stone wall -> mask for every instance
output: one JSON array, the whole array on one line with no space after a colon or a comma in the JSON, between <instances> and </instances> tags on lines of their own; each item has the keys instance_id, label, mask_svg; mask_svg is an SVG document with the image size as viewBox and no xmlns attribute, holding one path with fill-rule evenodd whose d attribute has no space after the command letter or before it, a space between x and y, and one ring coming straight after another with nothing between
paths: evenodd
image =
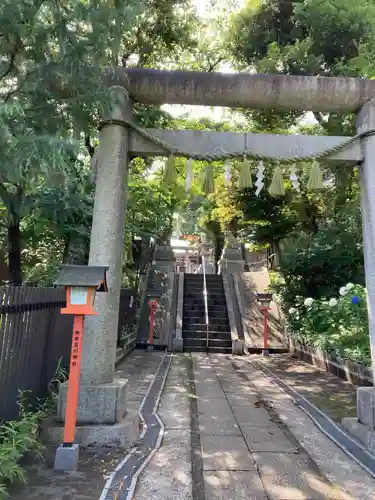
<instances>
[{"instance_id":1,"label":"stone wall","mask_svg":"<svg viewBox=\"0 0 375 500\"><path fill-rule=\"evenodd\" d=\"M242 334L247 347L261 347L263 344L264 321L262 312L256 298L256 292L262 292L266 291L269 284L268 270L264 268L262 271L253 272L233 273L234 288L240 311ZM276 303L271 303L271 308L269 316L269 341L270 347L280 348L284 347L283 327L280 321L280 317Z\"/></svg>"},{"instance_id":2,"label":"stone wall","mask_svg":"<svg viewBox=\"0 0 375 500\"><path fill-rule=\"evenodd\" d=\"M163 346L170 346L172 334L174 333L176 317L177 293L177 282L175 270L169 266L152 265L149 276L145 295L141 308L139 326L137 337L137 344L144 344L148 342L149 332L149 318L148 301L153 292L157 292L157 299L159 303L155 317L154 345Z\"/></svg>"}]
</instances>

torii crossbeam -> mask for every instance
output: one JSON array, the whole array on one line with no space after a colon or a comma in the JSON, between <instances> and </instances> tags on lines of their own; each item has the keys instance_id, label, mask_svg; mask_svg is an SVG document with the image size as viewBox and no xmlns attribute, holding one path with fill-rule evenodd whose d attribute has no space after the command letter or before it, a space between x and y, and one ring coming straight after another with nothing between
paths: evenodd
<instances>
[{"instance_id":1,"label":"torii crossbeam","mask_svg":"<svg viewBox=\"0 0 375 500\"><path fill-rule=\"evenodd\" d=\"M375 98L375 80L367 79L339 77L325 77L261 74L237 73L209 73L186 71L167 71L139 68L108 68L104 73L104 80L109 86L118 85L127 89L134 100L146 104L177 104L232 107L262 109L333 112L344 113L357 111L368 101Z\"/></svg>"}]
</instances>

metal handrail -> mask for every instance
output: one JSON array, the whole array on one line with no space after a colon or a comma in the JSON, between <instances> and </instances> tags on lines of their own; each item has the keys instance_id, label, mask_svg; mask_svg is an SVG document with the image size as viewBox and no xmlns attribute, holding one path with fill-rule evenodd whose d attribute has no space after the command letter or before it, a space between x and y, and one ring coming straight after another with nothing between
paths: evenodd
<instances>
[{"instance_id":1,"label":"metal handrail","mask_svg":"<svg viewBox=\"0 0 375 500\"><path fill-rule=\"evenodd\" d=\"M209 341L209 326L208 307L207 290L206 275L205 262L205 258L202 254L202 259L203 279L203 291L205 310L206 333L206 349L208 353Z\"/></svg>"}]
</instances>

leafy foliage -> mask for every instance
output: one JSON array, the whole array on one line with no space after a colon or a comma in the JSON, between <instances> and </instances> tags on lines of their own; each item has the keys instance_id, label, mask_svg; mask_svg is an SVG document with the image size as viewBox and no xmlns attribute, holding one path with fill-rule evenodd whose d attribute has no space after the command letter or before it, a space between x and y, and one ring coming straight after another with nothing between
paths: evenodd
<instances>
[{"instance_id":1,"label":"leafy foliage","mask_svg":"<svg viewBox=\"0 0 375 500\"><path fill-rule=\"evenodd\" d=\"M346 214L342 214L334 219L325 223L316 234L303 234L293 240L285 242L281 255L279 268L285 281L282 296L285 308L290 307L296 296L318 298L330 296L340 287L351 281L355 283L364 284L364 273L360 216L359 211L353 213L353 206Z\"/></svg>"},{"instance_id":2,"label":"leafy foliage","mask_svg":"<svg viewBox=\"0 0 375 500\"><path fill-rule=\"evenodd\" d=\"M347 63L359 55L360 44L373 40L374 33L374 4L369 0L360 0L354 3L350 0L313 0L307 1L267 0L263 2L250 1L238 14L233 16L231 29L230 44L233 54L242 64L255 66L259 71L288 73L293 74L316 74L321 75L348 74Z\"/></svg>"},{"instance_id":3,"label":"leafy foliage","mask_svg":"<svg viewBox=\"0 0 375 500\"><path fill-rule=\"evenodd\" d=\"M148 66L165 62L168 55L172 62L181 49L186 49L191 42L191 27L198 21L188 0L160 0L149 2L138 0L107 2L66 1L57 3L53 0L5 0L0 7L0 174L0 200L2 235L6 240L4 247L8 252L10 280L19 285L25 278L34 281L45 278L48 259L36 263L37 254L43 253L46 240L53 241L57 256L72 262L83 262L87 257L87 244L93 193L90 180L91 160L97 144L97 126L100 116L110 105L111 97L101 75L104 66L120 64L126 66L133 64ZM169 115L158 108L136 105L135 116L139 124L146 126L170 124ZM34 263L32 273L28 272L28 263ZM24 269L23 277L21 267L22 262ZM38 240L42 248L38 249Z\"/></svg>"},{"instance_id":4,"label":"leafy foliage","mask_svg":"<svg viewBox=\"0 0 375 500\"><path fill-rule=\"evenodd\" d=\"M366 300L366 292L363 286L357 285L342 297L336 292L334 296L328 296L313 302L310 307L304 305L303 299L297 299L287 316L288 327L296 340L332 353L337 357L371 365L371 360L368 330L368 322Z\"/></svg>"},{"instance_id":5,"label":"leafy foliage","mask_svg":"<svg viewBox=\"0 0 375 500\"><path fill-rule=\"evenodd\" d=\"M16 421L8 422L0 426L0 499L5 499L8 497L7 490L7 485L19 482L26 483L26 477L22 465L19 463L26 453L30 453L42 457L44 447L38 439L38 434L39 426L42 421L51 411L51 401L47 400L44 404L40 405L37 411L33 411L28 407L27 400L27 394L24 392L19 395L20 418Z\"/></svg>"},{"instance_id":6,"label":"leafy foliage","mask_svg":"<svg viewBox=\"0 0 375 500\"><path fill-rule=\"evenodd\" d=\"M164 67L174 65L179 61L181 51L192 50L196 44L194 32L199 25L199 21L189 0L151 0L145 4L145 10L138 18L132 29L122 33L121 46L121 65L128 66L135 63L139 67Z\"/></svg>"},{"instance_id":7,"label":"leafy foliage","mask_svg":"<svg viewBox=\"0 0 375 500\"><path fill-rule=\"evenodd\" d=\"M271 0L261 1L253 0L246 3L241 11L233 15L228 36L228 47L239 68L254 69L260 73L274 73L327 76L340 75L344 76L369 75L374 67L373 46L375 38L374 5L371 0L360 0L354 3L350 0L311 0L307 1ZM301 113L276 113L272 110L251 112L251 117L265 129L270 130L295 124ZM353 127L353 121L334 113L328 114L314 113L315 118L323 125L327 132L338 135L346 121Z\"/></svg>"}]
</instances>

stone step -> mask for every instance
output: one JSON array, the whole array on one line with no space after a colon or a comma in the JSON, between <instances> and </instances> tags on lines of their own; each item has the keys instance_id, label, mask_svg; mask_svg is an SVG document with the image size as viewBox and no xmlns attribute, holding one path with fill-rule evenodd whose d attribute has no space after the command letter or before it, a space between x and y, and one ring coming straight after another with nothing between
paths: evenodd
<instances>
[{"instance_id":1,"label":"stone step","mask_svg":"<svg viewBox=\"0 0 375 500\"><path fill-rule=\"evenodd\" d=\"M203 330L187 331L183 330L182 335L184 339L187 338L204 338L206 337L206 333L205 329L201 329ZM231 338L231 333L228 331L220 331L222 332L214 331L209 331L209 337L213 339L230 340Z\"/></svg>"},{"instance_id":2,"label":"stone step","mask_svg":"<svg viewBox=\"0 0 375 500\"><path fill-rule=\"evenodd\" d=\"M184 332L201 331L206 331L206 325L204 321L203 320L200 322L193 323L183 322L182 328Z\"/></svg>"},{"instance_id":3,"label":"stone step","mask_svg":"<svg viewBox=\"0 0 375 500\"><path fill-rule=\"evenodd\" d=\"M197 324L206 324L205 317L206 316L195 316L193 317L183 317L183 325L191 325L193 326ZM223 326L228 326L229 328L229 322L228 318L223 317L219 318L213 318L209 316L208 317L208 321L209 325L213 325L222 327Z\"/></svg>"},{"instance_id":4,"label":"stone step","mask_svg":"<svg viewBox=\"0 0 375 500\"><path fill-rule=\"evenodd\" d=\"M186 310L190 310L191 308L198 309L200 308L204 309L205 308L204 301L201 302L196 304L188 304L188 308L185 303L183 309ZM227 311L226 304L225 306L221 305L216 305L210 304L212 305L208 307L209 312L211 310L215 312L216 311Z\"/></svg>"},{"instance_id":5,"label":"stone step","mask_svg":"<svg viewBox=\"0 0 375 500\"><path fill-rule=\"evenodd\" d=\"M204 301L202 297L199 298L193 299L189 299L185 300L184 298L183 306L187 309L188 309L192 306L197 305L203 305L204 308Z\"/></svg>"},{"instance_id":6,"label":"stone step","mask_svg":"<svg viewBox=\"0 0 375 500\"><path fill-rule=\"evenodd\" d=\"M226 308L226 301L222 299L223 300L217 299L209 299L207 300L208 310L209 308L217 306L221 308ZM185 305L187 310L195 306L201 306L203 301L203 308L204 306L204 301L196 299L189 299L188 301L184 302L184 307Z\"/></svg>"},{"instance_id":7,"label":"stone step","mask_svg":"<svg viewBox=\"0 0 375 500\"><path fill-rule=\"evenodd\" d=\"M185 276L184 277L186 281L191 280L197 280L199 279L203 280L203 274L185 274ZM213 280L222 281L222 277L221 275L207 274L206 275L206 280Z\"/></svg>"},{"instance_id":8,"label":"stone step","mask_svg":"<svg viewBox=\"0 0 375 500\"><path fill-rule=\"evenodd\" d=\"M206 347L207 343L207 342L206 338L201 337L203 338L184 338L184 347ZM227 340L217 339L208 338L208 346L211 347L226 348L230 348L232 347L232 343L231 339Z\"/></svg>"},{"instance_id":9,"label":"stone step","mask_svg":"<svg viewBox=\"0 0 375 500\"><path fill-rule=\"evenodd\" d=\"M195 286L199 287L203 286L204 282L203 278L202 280L184 280L184 286L188 287L189 286ZM223 287L223 282L221 281L214 281L206 280L206 286L209 287Z\"/></svg>"},{"instance_id":10,"label":"stone step","mask_svg":"<svg viewBox=\"0 0 375 500\"><path fill-rule=\"evenodd\" d=\"M184 280L184 286L203 286L204 282L203 278L202 280ZM221 287L224 285L223 284L222 280L212 281L214 280L206 280L206 283L207 287Z\"/></svg>"},{"instance_id":11,"label":"stone step","mask_svg":"<svg viewBox=\"0 0 375 500\"><path fill-rule=\"evenodd\" d=\"M187 311L189 312L184 311L182 320L183 322L188 321L200 323L201 322L205 322L205 315L203 311L201 314L197 314L191 315L192 311Z\"/></svg>"},{"instance_id":12,"label":"stone step","mask_svg":"<svg viewBox=\"0 0 375 500\"><path fill-rule=\"evenodd\" d=\"M184 332L189 332L200 331L205 332L207 327L206 328L206 324L202 322L203 323L184 323L182 324L182 328ZM217 332L230 332L230 326L228 325L215 325L211 323L207 326L210 331Z\"/></svg>"},{"instance_id":13,"label":"stone step","mask_svg":"<svg viewBox=\"0 0 375 500\"><path fill-rule=\"evenodd\" d=\"M193 288L185 289L184 292L184 297L187 296L202 296L204 292L202 286L201 288L197 288L191 289ZM217 288L213 289L207 289L207 294L210 295L216 295L225 297L225 291L222 289Z\"/></svg>"},{"instance_id":14,"label":"stone step","mask_svg":"<svg viewBox=\"0 0 375 500\"><path fill-rule=\"evenodd\" d=\"M185 276L184 281L184 283L203 283L204 279L203 280L203 275L197 275L197 276L186 278ZM222 278L217 279L216 277L212 278L210 278L207 274L206 279L206 283L223 283L223 282Z\"/></svg>"},{"instance_id":15,"label":"stone step","mask_svg":"<svg viewBox=\"0 0 375 500\"><path fill-rule=\"evenodd\" d=\"M205 317L205 311L204 307L191 307L191 308L183 310L183 317ZM223 308L221 308L217 310L212 308L208 310L208 314L209 318L216 319L228 319L228 317L226 309L222 307Z\"/></svg>"},{"instance_id":16,"label":"stone step","mask_svg":"<svg viewBox=\"0 0 375 500\"><path fill-rule=\"evenodd\" d=\"M183 323L182 327L184 331L193 331L198 330L205 331L206 327L206 324L202 322L203 323L195 323L183 322ZM208 326L210 331L211 330L212 330L216 332L226 332L230 331L230 325L228 324L213 324L211 321Z\"/></svg>"},{"instance_id":17,"label":"stone step","mask_svg":"<svg viewBox=\"0 0 375 500\"><path fill-rule=\"evenodd\" d=\"M184 278L184 283L200 283L204 281L203 276L204 275L197 275L193 277ZM209 277L207 274L206 277L206 283L222 283L222 279L220 276L218 279L215 277Z\"/></svg>"},{"instance_id":18,"label":"stone step","mask_svg":"<svg viewBox=\"0 0 375 500\"><path fill-rule=\"evenodd\" d=\"M194 288L194 287L199 288L203 287L204 283L203 279L200 281L184 281L184 287L187 288L191 287ZM207 281L206 279L206 287L209 288L222 288L224 284L220 281Z\"/></svg>"},{"instance_id":19,"label":"stone step","mask_svg":"<svg viewBox=\"0 0 375 500\"><path fill-rule=\"evenodd\" d=\"M208 350L204 347L196 346L185 346L184 344L184 352L207 352L214 353L227 354L231 354L232 352L232 347L229 348L225 347L208 347Z\"/></svg>"},{"instance_id":20,"label":"stone step","mask_svg":"<svg viewBox=\"0 0 375 500\"><path fill-rule=\"evenodd\" d=\"M187 298L195 298L204 296L204 292L202 288L201 290L193 292L189 290L184 292L184 299ZM225 294L224 291L212 291L208 290L207 292L207 296L215 298L225 298Z\"/></svg>"},{"instance_id":21,"label":"stone step","mask_svg":"<svg viewBox=\"0 0 375 500\"><path fill-rule=\"evenodd\" d=\"M204 295L203 292L199 292L201 293L193 294L192 294L188 296L184 295L184 302L185 300L204 299ZM213 294L209 292L207 294L207 298L223 300L225 300L225 294L223 293L215 293Z\"/></svg>"},{"instance_id":22,"label":"stone step","mask_svg":"<svg viewBox=\"0 0 375 500\"><path fill-rule=\"evenodd\" d=\"M227 311L226 304L223 308L223 306L218 306L214 305L216 306L210 305L212 306L207 308L209 309L207 310L215 312L216 311L225 311L226 314Z\"/></svg>"}]
</instances>

